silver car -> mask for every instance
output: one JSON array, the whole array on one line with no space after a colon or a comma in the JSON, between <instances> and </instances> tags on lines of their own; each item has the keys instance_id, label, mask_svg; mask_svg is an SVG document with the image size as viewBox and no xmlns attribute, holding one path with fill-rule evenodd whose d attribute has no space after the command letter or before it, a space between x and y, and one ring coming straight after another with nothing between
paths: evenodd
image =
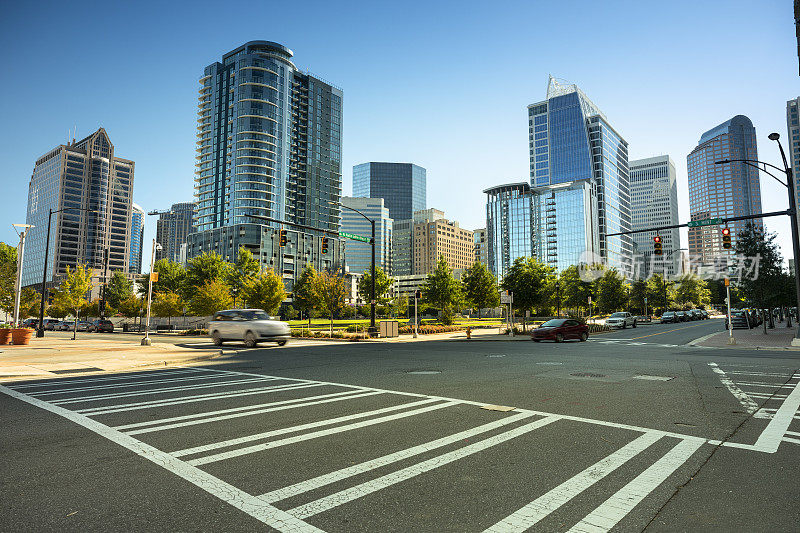
<instances>
[{"instance_id":1,"label":"silver car","mask_svg":"<svg viewBox=\"0 0 800 533\"><path fill-rule=\"evenodd\" d=\"M280 346L284 346L292 335L288 323L273 319L264 311L260 309L233 309L216 312L209 324L209 332L215 345L220 346L225 341L243 341L247 347L254 347L261 341L276 342Z\"/></svg>"},{"instance_id":2,"label":"silver car","mask_svg":"<svg viewBox=\"0 0 800 533\"><path fill-rule=\"evenodd\" d=\"M606 319L605 324L611 327L615 327L625 329L630 325L631 327L636 328L637 326L637 320L635 316L628 312L616 312L612 314Z\"/></svg>"}]
</instances>

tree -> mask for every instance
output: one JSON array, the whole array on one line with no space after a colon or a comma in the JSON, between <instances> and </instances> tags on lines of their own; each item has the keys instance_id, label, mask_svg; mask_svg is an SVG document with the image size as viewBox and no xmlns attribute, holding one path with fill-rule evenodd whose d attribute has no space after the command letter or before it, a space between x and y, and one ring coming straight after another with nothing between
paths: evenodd
<instances>
[{"instance_id":1,"label":"tree","mask_svg":"<svg viewBox=\"0 0 800 533\"><path fill-rule=\"evenodd\" d=\"M738 234L736 242L736 254L740 260L757 262L757 270L751 275L743 275L738 283L739 289L748 302L759 308L773 307L777 301L780 288L782 268L782 258L775 242L776 234L767 232L761 227L748 222L743 230Z\"/></svg>"},{"instance_id":2,"label":"tree","mask_svg":"<svg viewBox=\"0 0 800 533\"><path fill-rule=\"evenodd\" d=\"M15 289L17 266L17 251L16 247L0 242L0 308L8 314L13 313L15 300Z\"/></svg>"},{"instance_id":3,"label":"tree","mask_svg":"<svg viewBox=\"0 0 800 533\"><path fill-rule=\"evenodd\" d=\"M48 316L53 318L62 319L69 315L70 311L69 309L58 307L60 306L52 305L48 307L47 312Z\"/></svg>"},{"instance_id":4,"label":"tree","mask_svg":"<svg viewBox=\"0 0 800 533\"><path fill-rule=\"evenodd\" d=\"M220 281L223 285L227 286L227 282L230 278L231 265L225 261L220 255L214 252L206 252L189 260L186 270L184 286L187 298L190 298L192 293L206 284L211 281Z\"/></svg>"},{"instance_id":5,"label":"tree","mask_svg":"<svg viewBox=\"0 0 800 533\"><path fill-rule=\"evenodd\" d=\"M452 309L462 301L461 284L452 276L452 271L443 256L441 256L433 273L428 274L426 280L421 288L422 296L423 301L438 309L440 312L439 320L445 324L451 324L453 319L452 316Z\"/></svg>"},{"instance_id":6,"label":"tree","mask_svg":"<svg viewBox=\"0 0 800 533\"><path fill-rule=\"evenodd\" d=\"M572 308L577 311L582 308L588 308L589 304L589 297L593 295L592 287L592 283L581 279L579 269L577 265L572 265L560 273L559 279L561 296L565 307L569 309Z\"/></svg>"},{"instance_id":7,"label":"tree","mask_svg":"<svg viewBox=\"0 0 800 533\"><path fill-rule=\"evenodd\" d=\"M205 316L212 315L218 311L232 306L232 300L228 286L221 278L208 280L196 290L190 302L189 307L194 316Z\"/></svg>"},{"instance_id":8,"label":"tree","mask_svg":"<svg viewBox=\"0 0 800 533\"><path fill-rule=\"evenodd\" d=\"M596 286L597 302L598 306L602 312L614 312L624 307L628 299L627 286L624 281L624 279L614 267L606 270L600 278L595 282Z\"/></svg>"},{"instance_id":9,"label":"tree","mask_svg":"<svg viewBox=\"0 0 800 533\"><path fill-rule=\"evenodd\" d=\"M668 281L660 274L654 274L648 279L647 286L648 303L654 308L660 307L663 312L670 309L674 304L674 290Z\"/></svg>"},{"instance_id":10,"label":"tree","mask_svg":"<svg viewBox=\"0 0 800 533\"><path fill-rule=\"evenodd\" d=\"M493 308L500 305L500 298L497 283L495 278L489 271L484 264L477 261L464 272L461 280L465 299L467 303L477 309L480 318L482 309L487 308Z\"/></svg>"},{"instance_id":11,"label":"tree","mask_svg":"<svg viewBox=\"0 0 800 533\"><path fill-rule=\"evenodd\" d=\"M276 314L279 307L286 298L286 292L282 281L273 269L268 269L253 276L249 277L243 286L241 294L244 301L246 301L248 306L262 309L271 315Z\"/></svg>"},{"instance_id":12,"label":"tree","mask_svg":"<svg viewBox=\"0 0 800 533\"><path fill-rule=\"evenodd\" d=\"M303 269L295 281L293 288L293 301L295 306L302 311L306 312L310 329L312 311L320 306L319 297L315 290L317 273L312 264L307 264Z\"/></svg>"},{"instance_id":13,"label":"tree","mask_svg":"<svg viewBox=\"0 0 800 533\"><path fill-rule=\"evenodd\" d=\"M159 278L153 287L153 293L164 292L168 291L185 294L186 271L182 264L164 258L155 262L153 270L159 274ZM150 274L148 273L141 276L138 281L139 288L141 294L146 295L148 292Z\"/></svg>"},{"instance_id":14,"label":"tree","mask_svg":"<svg viewBox=\"0 0 800 533\"><path fill-rule=\"evenodd\" d=\"M120 302L119 308L119 312L128 318L133 318L141 316L141 312L143 308L143 300L135 295L131 294Z\"/></svg>"},{"instance_id":15,"label":"tree","mask_svg":"<svg viewBox=\"0 0 800 533\"><path fill-rule=\"evenodd\" d=\"M707 305L710 301L711 297L711 292L706 281L695 275L687 274L680 278L674 294L676 302L690 308Z\"/></svg>"},{"instance_id":16,"label":"tree","mask_svg":"<svg viewBox=\"0 0 800 533\"><path fill-rule=\"evenodd\" d=\"M231 288L231 292L233 296L234 306L236 305L236 299L242 292L247 284L260 275L261 267L259 262L248 249L240 246L235 264L230 269L228 275L228 282Z\"/></svg>"},{"instance_id":17,"label":"tree","mask_svg":"<svg viewBox=\"0 0 800 533\"><path fill-rule=\"evenodd\" d=\"M26 287L21 290L20 299L20 307L19 314L20 318L34 317L38 317L41 303L41 293L31 287Z\"/></svg>"},{"instance_id":18,"label":"tree","mask_svg":"<svg viewBox=\"0 0 800 533\"><path fill-rule=\"evenodd\" d=\"M77 265L73 271L67 266L65 276L53 293L53 303L60 308L74 310L74 314L76 318L73 333L73 341L76 337L77 323L81 308L85 305L87 293L91 290L92 286L91 280L92 274L92 270L87 268L83 265Z\"/></svg>"},{"instance_id":19,"label":"tree","mask_svg":"<svg viewBox=\"0 0 800 533\"><path fill-rule=\"evenodd\" d=\"M132 284L121 271L114 271L105 290L106 301L109 306L116 309L119 308L121 302L126 298L133 294L133 288ZM107 311L106 314L110 315L111 313Z\"/></svg>"},{"instance_id":20,"label":"tree","mask_svg":"<svg viewBox=\"0 0 800 533\"><path fill-rule=\"evenodd\" d=\"M168 318L168 324L171 324L171 317L182 315L186 307L185 302L179 293L171 291L160 292L155 295L151 304L151 310L154 316Z\"/></svg>"},{"instance_id":21,"label":"tree","mask_svg":"<svg viewBox=\"0 0 800 533\"><path fill-rule=\"evenodd\" d=\"M89 303L81 308L86 317L100 317L100 299L94 299ZM105 312L106 316L112 316L116 313L116 309L110 306L106 306ZM48 313L49 315L49 308Z\"/></svg>"},{"instance_id":22,"label":"tree","mask_svg":"<svg viewBox=\"0 0 800 533\"><path fill-rule=\"evenodd\" d=\"M398 296L392 301L391 306L391 310L394 317L400 317L404 315L407 315L409 307L409 301L408 297L404 296ZM353 307L353 314L355 314L355 310Z\"/></svg>"},{"instance_id":23,"label":"tree","mask_svg":"<svg viewBox=\"0 0 800 533\"><path fill-rule=\"evenodd\" d=\"M387 295L394 280L386 275L380 266L376 265L375 270L375 286L376 304L385 305L390 299ZM371 300L371 271L366 269L358 283L358 293L362 300L369 303Z\"/></svg>"},{"instance_id":24,"label":"tree","mask_svg":"<svg viewBox=\"0 0 800 533\"><path fill-rule=\"evenodd\" d=\"M330 320L330 330L332 335L333 320L335 316L345 305L345 301L347 293L344 277L334 273L325 271L318 274L314 281L314 289L321 307L329 312Z\"/></svg>"},{"instance_id":25,"label":"tree","mask_svg":"<svg viewBox=\"0 0 800 533\"><path fill-rule=\"evenodd\" d=\"M542 263L535 258L529 257L520 257L515 260L501 284L501 288L513 293L513 306L525 312L546 306L550 298L549 289L554 278L555 269ZM526 322L523 317L523 331L526 327Z\"/></svg>"},{"instance_id":26,"label":"tree","mask_svg":"<svg viewBox=\"0 0 800 533\"><path fill-rule=\"evenodd\" d=\"M629 306L642 312L642 313L646 313L646 307L649 309L652 305L647 294L647 282L643 279L638 279L630 284L629 299ZM647 306L645 306L645 299L647 299Z\"/></svg>"}]
</instances>

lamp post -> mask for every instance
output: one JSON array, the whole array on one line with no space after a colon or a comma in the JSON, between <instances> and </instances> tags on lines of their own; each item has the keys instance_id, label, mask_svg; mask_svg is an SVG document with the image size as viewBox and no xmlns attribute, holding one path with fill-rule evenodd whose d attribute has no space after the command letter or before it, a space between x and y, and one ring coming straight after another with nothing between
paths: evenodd
<instances>
[{"instance_id":1,"label":"lamp post","mask_svg":"<svg viewBox=\"0 0 800 533\"><path fill-rule=\"evenodd\" d=\"M18 246L17 268L15 284L15 297L13 315L13 323L14 327L19 327L19 312L21 296L21 281L23 261L25 241L28 230L34 226L27 224L11 224L16 229L21 227L22 231L19 235L20 237L20 242Z\"/></svg>"},{"instance_id":2,"label":"lamp post","mask_svg":"<svg viewBox=\"0 0 800 533\"><path fill-rule=\"evenodd\" d=\"M41 289L41 295L39 315L39 319L36 336L38 338L44 337L44 311L46 300L46 293L47 271L49 252L49 248L51 224L53 214L65 211L76 210L88 213L98 213L98 210L83 208L76 208L68 207L56 210L49 209L46 240L44 262ZM78 317L76 317L76 325L78 321Z\"/></svg>"},{"instance_id":3,"label":"lamp post","mask_svg":"<svg viewBox=\"0 0 800 533\"><path fill-rule=\"evenodd\" d=\"M741 162L758 170L767 174L786 187L789 198L789 208L786 213L790 216L791 237L793 248L795 271L795 288L798 308L800 308L800 244L798 234L797 209L794 186L794 180L792 168L788 164L783 147L780 142L780 134L771 132L768 136L769 139L775 141L778 145L784 167L783 169L772 164L756 160L744 159L727 159L715 162L715 164L728 164L732 162ZM787 182L783 182L770 172L766 170L767 165L772 168L781 172L786 176ZM798 328L791 342L792 346L800 346L800 321L798 321ZM763 168L757 165L763 165Z\"/></svg>"},{"instance_id":4,"label":"lamp post","mask_svg":"<svg viewBox=\"0 0 800 533\"><path fill-rule=\"evenodd\" d=\"M148 346L152 343L149 337L149 326L151 309L152 293L152 288L154 280L153 272L155 259L155 252L162 249L161 245L157 243L154 237L153 242L151 256L151 261L148 285L148 295L146 319L145 330L145 336L141 341L141 346Z\"/></svg>"},{"instance_id":5,"label":"lamp post","mask_svg":"<svg viewBox=\"0 0 800 533\"><path fill-rule=\"evenodd\" d=\"M341 207L350 210L358 214L367 220L371 225L371 237L370 241L371 247L371 284L370 291L371 295L370 302L371 307L370 318L370 326L368 330L370 338L377 335L376 320L376 305L375 282L375 259L376 255L375 228L375 220L368 217L363 213L356 209L352 208L340 203L337 204ZM335 201L330 203L336 205Z\"/></svg>"}]
</instances>

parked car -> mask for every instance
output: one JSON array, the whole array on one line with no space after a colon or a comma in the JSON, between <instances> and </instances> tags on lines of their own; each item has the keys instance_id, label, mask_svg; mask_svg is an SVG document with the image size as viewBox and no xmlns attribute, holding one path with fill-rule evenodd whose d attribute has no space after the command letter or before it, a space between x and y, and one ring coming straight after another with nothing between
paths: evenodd
<instances>
[{"instance_id":1,"label":"parked car","mask_svg":"<svg viewBox=\"0 0 800 533\"><path fill-rule=\"evenodd\" d=\"M22 324L22 327L27 328L38 329L38 326L39 320L34 318L29 318L25 320L24 320Z\"/></svg>"},{"instance_id":2,"label":"parked car","mask_svg":"<svg viewBox=\"0 0 800 533\"><path fill-rule=\"evenodd\" d=\"M58 331L70 331L72 330L74 325L74 321L61 321L56 327Z\"/></svg>"},{"instance_id":3,"label":"parked car","mask_svg":"<svg viewBox=\"0 0 800 533\"><path fill-rule=\"evenodd\" d=\"M531 337L534 342L539 342L543 340L552 340L555 342L561 342L568 339L577 339L584 343L588 339L589 333L589 329L586 324L576 319L552 319L545 322L538 327L532 330Z\"/></svg>"},{"instance_id":4,"label":"parked car","mask_svg":"<svg viewBox=\"0 0 800 533\"><path fill-rule=\"evenodd\" d=\"M56 319L45 319L44 322L44 329L50 331L54 331L57 325L60 321Z\"/></svg>"},{"instance_id":5,"label":"parked car","mask_svg":"<svg viewBox=\"0 0 800 533\"><path fill-rule=\"evenodd\" d=\"M689 320L694 321L702 319L702 315L695 310L693 309L686 311L686 312L689 318Z\"/></svg>"},{"instance_id":6,"label":"parked car","mask_svg":"<svg viewBox=\"0 0 800 533\"><path fill-rule=\"evenodd\" d=\"M688 321L688 317L687 317L685 312L683 311L676 311L675 314L678 322L684 322Z\"/></svg>"},{"instance_id":7,"label":"parked car","mask_svg":"<svg viewBox=\"0 0 800 533\"><path fill-rule=\"evenodd\" d=\"M104 319L98 319L90 322L87 330L90 332L104 332L113 333L114 329L114 325L110 320Z\"/></svg>"},{"instance_id":8,"label":"parked car","mask_svg":"<svg viewBox=\"0 0 800 533\"><path fill-rule=\"evenodd\" d=\"M699 309L703 317L703 319L709 319L710 317L709 313L707 310L703 309Z\"/></svg>"},{"instance_id":9,"label":"parked car","mask_svg":"<svg viewBox=\"0 0 800 533\"><path fill-rule=\"evenodd\" d=\"M88 331L88 330L90 323L86 321L79 321L77 325L77 331Z\"/></svg>"},{"instance_id":10,"label":"parked car","mask_svg":"<svg viewBox=\"0 0 800 533\"><path fill-rule=\"evenodd\" d=\"M264 311L260 309L231 309L217 312L209 323L209 331L215 345L220 346L225 341L243 341L247 347L254 347L261 341L277 342L279 346L284 346L291 336L289 324L272 318Z\"/></svg>"},{"instance_id":11,"label":"parked car","mask_svg":"<svg viewBox=\"0 0 800 533\"><path fill-rule=\"evenodd\" d=\"M636 329L637 325L637 319L631 313L627 312L616 312L612 314L606 319L605 324L611 327L615 327L624 329L630 326Z\"/></svg>"},{"instance_id":12,"label":"parked car","mask_svg":"<svg viewBox=\"0 0 800 533\"><path fill-rule=\"evenodd\" d=\"M674 311L665 311L661 317L661 324L668 323L673 323L680 322L680 319Z\"/></svg>"}]
</instances>

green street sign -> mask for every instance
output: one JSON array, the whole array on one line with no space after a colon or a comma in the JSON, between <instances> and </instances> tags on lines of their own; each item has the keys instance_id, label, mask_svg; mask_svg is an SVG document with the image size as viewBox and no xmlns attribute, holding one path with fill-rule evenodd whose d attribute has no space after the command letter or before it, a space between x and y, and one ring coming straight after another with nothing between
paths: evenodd
<instances>
[{"instance_id":1,"label":"green street sign","mask_svg":"<svg viewBox=\"0 0 800 533\"><path fill-rule=\"evenodd\" d=\"M722 219L712 218L711 219L697 220L688 222L688 227L698 227L712 225L717 225L722 223Z\"/></svg>"},{"instance_id":2,"label":"green street sign","mask_svg":"<svg viewBox=\"0 0 800 533\"><path fill-rule=\"evenodd\" d=\"M345 232L339 232L339 236L353 240L369 243L370 242L370 238L358 235Z\"/></svg>"}]
</instances>

